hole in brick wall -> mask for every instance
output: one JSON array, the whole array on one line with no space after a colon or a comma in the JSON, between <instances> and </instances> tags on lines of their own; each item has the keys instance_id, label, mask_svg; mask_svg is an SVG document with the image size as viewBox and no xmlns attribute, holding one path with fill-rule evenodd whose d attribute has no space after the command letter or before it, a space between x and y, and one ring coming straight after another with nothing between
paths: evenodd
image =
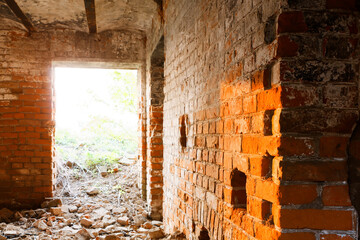
<instances>
[{"instance_id":1,"label":"hole in brick wall","mask_svg":"<svg viewBox=\"0 0 360 240\"><path fill-rule=\"evenodd\" d=\"M182 148L186 148L187 147L187 143L188 125L188 116L186 115L182 115L179 120L180 126L179 128L180 132L180 144Z\"/></svg>"},{"instance_id":2,"label":"hole in brick wall","mask_svg":"<svg viewBox=\"0 0 360 240\"><path fill-rule=\"evenodd\" d=\"M208 232L205 228L202 228L201 232L200 230L200 234L198 240L210 240L210 238Z\"/></svg>"},{"instance_id":3,"label":"hole in brick wall","mask_svg":"<svg viewBox=\"0 0 360 240\"><path fill-rule=\"evenodd\" d=\"M231 185L232 189L231 196L231 201L234 206L235 207L240 208L244 208L246 209L247 198L246 191L246 175L242 172L235 168L231 173Z\"/></svg>"},{"instance_id":4,"label":"hole in brick wall","mask_svg":"<svg viewBox=\"0 0 360 240\"><path fill-rule=\"evenodd\" d=\"M267 19L266 24L264 30L264 40L266 44L269 44L273 42L276 38L276 17L274 14Z\"/></svg>"},{"instance_id":5,"label":"hole in brick wall","mask_svg":"<svg viewBox=\"0 0 360 240\"><path fill-rule=\"evenodd\" d=\"M268 201L264 200L262 201L264 201L264 205L262 210L263 210L264 215L264 219L270 223L271 224L273 224L272 206L272 203Z\"/></svg>"},{"instance_id":6,"label":"hole in brick wall","mask_svg":"<svg viewBox=\"0 0 360 240\"><path fill-rule=\"evenodd\" d=\"M274 65L274 63L271 63L267 65L264 71L263 83L264 87L265 90L270 89L273 83L272 80L272 69Z\"/></svg>"}]
</instances>

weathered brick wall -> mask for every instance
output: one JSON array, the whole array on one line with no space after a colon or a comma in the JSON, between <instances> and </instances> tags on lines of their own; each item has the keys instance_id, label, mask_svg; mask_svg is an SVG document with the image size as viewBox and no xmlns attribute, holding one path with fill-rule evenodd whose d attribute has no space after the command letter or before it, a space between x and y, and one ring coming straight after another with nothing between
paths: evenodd
<instances>
[{"instance_id":1,"label":"weathered brick wall","mask_svg":"<svg viewBox=\"0 0 360 240\"><path fill-rule=\"evenodd\" d=\"M208 234L211 239L354 239L356 235L356 215L349 198L346 167L347 161L346 147L358 116L358 91L359 21L354 0L344 1L323 0L309 1L294 1L226 0L204 1L168 0L164 2L165 12L165 91L163 130L164 140L164 200L163 207L166 230L170 232L177 230L185 232L189 239L200 239Z\"/></svg>"},{"instance_id":2,"label":"weathered brick wall","mask_svg":"<svg viewBox=\"0 0 360 240\"><path fill-rule=\"evenodd\" d=\"M143 141L144 145L141 158L142 165L141 172L141 182L143 199L147 199L149 215L153 219L162 220L163 184L163 173L162 169L163 163L163 126L164 78L164 46L162 18L162 10L160 4L158 7L159 15L153 19L152 24L151 35L147 36L146 47L146 97L144 101L144 106L145 112L143 116L144 122Z\"/></svg>"},{"instance_id":3,"label":"weathered brick wall","mask_svg":"<svg viewBox=\"0 0 360 240\"><path fill-rule=\"evenodd\" d=\"M147 110L148 114L147 123L147 164L146 162L147 170L147 198L150 210L150 215L152 219L162 220L163 181L163 114L164 92L164 41L162 37L151 56L150 63L150 72L147 99Z\"/></svg>"},{"instance_id":4,"label":"weathered brick wall","mask_svg":"<svg viewBox=\"0 0 360 240\"><path fill-rule=\"evenodd\" d=\"M0 30L0 158L0 205L11 207L35 207L46 197L52 196L54 167L53 159L54 113L53 95L52 66L52 61L108 62L138 68L144 82L145 78L145 39L140 33L122 32L105 32L95 35L65 30L58 30L51 32L43 32L33 33L29 36L24 30Z\"/></svg>"},{"instance_id":5,"label":"weathered brick wall","mask_svg":"<svg viewBox=\"0 0 360 240\"><path fill-rule=\"evenodd\" d=\"M355 212L350 201L348 188L347 159L346 147L359 116L358 96L359 72L359 20L357 1L338 1L329 0L325 1L300 2L290 1L278 18L278 38L279 66L277 70L280 74L279 78L282 86L282 110L279 116L279 126L278 131L282 134L281 143L279 149L282 156L274 158L273 167L277 181L281 184L294 187L300 183L302 187L313 188L313 197L309 194L301 194L296 200L303 199L295 205L282 204L273 210L275 225L283 229L298 229L307 228L320 231L311 231L312 238L321 239L339 239L343 238L352 239L356 237L357 221ZM285 194L280 191L283 196L279 198L284 200Z\"/></svg>"}]
</instances>

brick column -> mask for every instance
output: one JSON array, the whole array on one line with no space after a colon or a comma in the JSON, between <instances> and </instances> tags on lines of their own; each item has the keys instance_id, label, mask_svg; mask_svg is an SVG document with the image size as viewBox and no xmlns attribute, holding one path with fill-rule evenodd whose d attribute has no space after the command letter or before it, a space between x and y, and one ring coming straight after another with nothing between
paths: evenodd
<instances>
[{"instance_id":1,"label":"brick column","mask_svg":"<svg viewBox=\"0 0 360 240\"><path fill-rule=\"evenodd\" d=\"M277 125L273 125L273 132L279 134L280 141L276 156L272 162L273 179L277 186L278 196L278 202L272 208L274 223L277 228L281 228L283 232L291 231L303 239L345 239L356 239L357 222L355 210L351 205L348 189L347 158L347 145L358 117L358 84L357 67L359 63L358 52L359 28L357 19L358 13L354 12L356 1L338 1L328 0L321 3L310 5L311 12L307 3L290 1L278 17L277 32L278 36L277 57L278 61L274 67L272 76L276 76L281 85L280 93L281 105L281 111L276 111L273 118Z\"/></svg>"},{"instance_id":2,"label":"brick column","mask_svg":"<svg viewBox=\"0 0 360 240\"><path fill-rule=\"evenodd\" d=\"M163 70L164 58L164 43L162 38L153 53L151 58L150 75L150 83L148 91L149 97L148 102L147 133L147 161L146 165L147 175L147 200L149 205L150 215L151 219L162 220L163 186L163 138L163 112L164 92L163 88L164 82Z\"/></svg>"}]
</instances>

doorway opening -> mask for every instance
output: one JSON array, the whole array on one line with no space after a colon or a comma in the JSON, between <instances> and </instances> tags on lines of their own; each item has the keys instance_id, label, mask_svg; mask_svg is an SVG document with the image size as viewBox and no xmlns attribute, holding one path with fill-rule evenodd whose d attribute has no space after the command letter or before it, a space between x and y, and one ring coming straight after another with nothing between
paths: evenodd
<instances>
[{"instance_id":1,"label":"doorway opening","mask_svg":"<svg viewBox=\"0 0 360 240\"><path fill-rule=\"evenodd\" d=\"M141 192L137 184L139 169L135 163L138 149L138 123L137 70L111 69L77 68L54 67L55 112L55 158L56 164L55 197L60 198L65 205L71 208L74 213L82 213L87 212L91 221L91 228L103 227L104 223L112 226L128 224L137 221L133 216L142 216L145 222L147 214L147 205L141 198ZM124 221L116 222L118 217L122 217ZM105 214L109 219L104 220L101 214Z\"/></svg>"}]
</instances>

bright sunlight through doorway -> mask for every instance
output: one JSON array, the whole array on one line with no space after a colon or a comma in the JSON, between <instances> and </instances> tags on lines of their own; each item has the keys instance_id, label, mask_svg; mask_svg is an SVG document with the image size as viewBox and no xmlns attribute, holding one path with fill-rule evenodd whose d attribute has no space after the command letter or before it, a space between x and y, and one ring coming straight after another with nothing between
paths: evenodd
<instances>
[{"instance_id":1,"label":"bright sunlight through doorway","mask_svg":"<svg viewBox=\"0 0 360 240\"><path fill-rule=\"evenodd\" d=\"M78 195L70 185L71 179L83 180L89 175L103 177L119 170L119 162L124 161L134 161L137 149L137 91L136 87L137 77L137 70L126 70L79 68L69 68L55 67L55 77L56 129L55 136L56 158L58 169L57 185L61 190L60 195L67 196ZM93 184L94 189L100 187Z\"/></svg>"}]
</instances>

